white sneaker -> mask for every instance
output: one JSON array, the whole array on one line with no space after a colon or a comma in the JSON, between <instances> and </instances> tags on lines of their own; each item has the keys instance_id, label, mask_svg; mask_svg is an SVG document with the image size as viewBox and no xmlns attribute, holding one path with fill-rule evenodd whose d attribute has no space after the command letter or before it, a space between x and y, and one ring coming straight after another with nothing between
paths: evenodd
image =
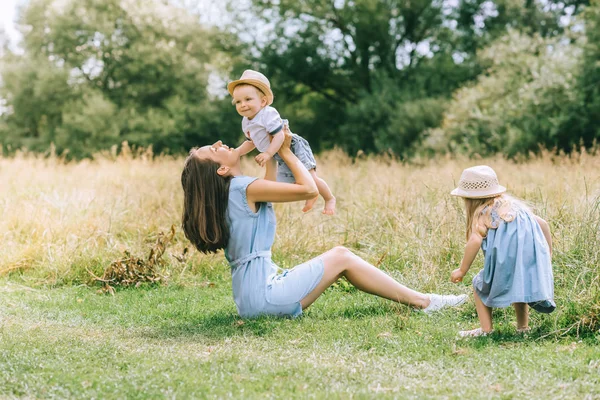
<instances>
[{"instance_id":1,"label":"white sneaker","mask_svg":"<svg viewBox=\"0 0 600 400\"><path fill-rule=\"evenodd\" d=\"M445 295L431 294L427 294L430 298L430 304L422 311L428 314L437 311L446 307L454 307L462 304L466 301L468 297L466 294L456 295Z\"/></svg>"}]
</instances>

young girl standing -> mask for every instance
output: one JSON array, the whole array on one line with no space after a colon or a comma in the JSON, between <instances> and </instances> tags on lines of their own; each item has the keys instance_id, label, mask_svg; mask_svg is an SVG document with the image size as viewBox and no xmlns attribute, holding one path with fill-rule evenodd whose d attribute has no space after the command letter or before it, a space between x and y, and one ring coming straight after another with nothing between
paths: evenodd
<instances>
[{"instance_id":1,"label":"young girl standing","mask_svg":"<svg viewBox=\"0 0 600 400\"><path fill-rule=\"evenodd\" d=\"M466 230L467 243L460 268L454 270L451 275L451 281L455 283L462 281L481 247L484 253L484 268L474 277L473 282L475 304L480 322L480 328L458 332L460 337L484 336L493 331L492 316L492 307L504 308L513 305L517 316L517 332L528 332L528 305L538 312L549 313L555 309L553 298L553 278L551 262L552 244L548 223L533 213L523 202L505 194L506 188L500 185L496 174L493 169L487 166L476 166L463 170L458 186L450 194L464 198L467 219Z\"/></svg>"}]
</instances>

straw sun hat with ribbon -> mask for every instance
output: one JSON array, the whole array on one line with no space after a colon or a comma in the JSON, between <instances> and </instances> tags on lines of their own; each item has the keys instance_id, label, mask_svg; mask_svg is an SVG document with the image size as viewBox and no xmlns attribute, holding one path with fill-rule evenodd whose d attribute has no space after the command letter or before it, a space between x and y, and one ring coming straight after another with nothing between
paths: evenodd
<instances>
[{"instance_id":1,"label":"straw sun hat with ribbon","mask_svg":"<svg viewBox=\"0 0 600 400\"><path fill-rule=\"evenodd\" d=\"M451 193L452 195L467 198L485 198L494 197L503 193L507 190L505 187L500 185L496 174L492 168L488 166L482 165L465 169L461 175L458 186Z\"/></svg>"},{"instance_id":2,"label":"straw sun hat with ribbon","mask_svg":"<svg viewBox=\"0 0 600 400\"><path fill-rule=\"evenodd\" d=\"M233 97L233 92L236 86L243 84L248 84L254 86L264 93L267 99L267 105L272 105L274 97L270 87L270 83L268 79L261 73L253 70L245 70L240 78L240 79L230 82L227 86L228 91Z\"/></svg>"}]
</instances>

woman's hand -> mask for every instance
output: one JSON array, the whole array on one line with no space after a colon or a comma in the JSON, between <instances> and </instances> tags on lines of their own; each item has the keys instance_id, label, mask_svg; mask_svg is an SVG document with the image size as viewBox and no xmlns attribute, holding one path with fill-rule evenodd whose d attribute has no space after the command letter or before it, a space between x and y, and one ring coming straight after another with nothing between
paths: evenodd
<instances>
[{"instance_id":1,"label":"woman's hand","mask_svg":"<svg viewBox=\"0 0 600 400\"><path fill-rule=\"evenodd\" d=\"M291 146L292 138L292 134L290 130L289 131L289 127L286 123L283 128L284 137L284 141L281 147L280 151L285 150L289 150Z\"/></svg>"},{"instance_id":2,"label":"woman's hand","mask_svg":"<svg viewBox=\"0 0 600 400\"><path fill-rule=\"evenodd\" d=\"M281 130L284 136L284 140L278 153L292 172L295 179L295 184L279 182L274 182L268 179L260 179L255 181L248 186L246 193L249 204L253 202L288 202L313 199L319 194L315 181L306 168L291 150L292 135L287 125Z\"/></svg>"},{"instance_id":3,"label":"woman's hand","mask_svg":"<svg viewBox=\"0 0 600 400\"><path fill-rule=\"evenodd\" d=\"M466 274L462 272L460 268L456 268L451 274L451 282L456 283L461 282L463 279L465 275Z\"/></svg>"}]
</instances>

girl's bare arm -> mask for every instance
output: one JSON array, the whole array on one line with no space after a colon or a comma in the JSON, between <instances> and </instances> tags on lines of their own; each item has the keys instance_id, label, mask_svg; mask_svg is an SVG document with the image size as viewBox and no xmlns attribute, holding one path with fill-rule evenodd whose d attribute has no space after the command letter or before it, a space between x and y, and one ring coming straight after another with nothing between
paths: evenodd
<instances>
[{"instance_id":1,"label":"girl's bare arm","mask_svg":"<svg viewBox=\"0 0 600 400\"><path fill-rule=\"evenodd\" d=\"M552 255L552 238L550 230L549 225L545 220L541 218L536 215L535 217L542 230L542 231L547 242L550 250L550 254Z\"/></svg>"},{"instance_id":2,"label":"girl's bare arm","mask_svg":"<svg viewBox=\"0 0 600 400\"><path fill-rule=\"evenodd\" d=\"M472 233L465 247L464 255L460 267L454 270L451 274L451 282L456 283L462 281L463 277L467 274L482 244L483 238L487 236L487 229L483 221L483 217L480 217L475 225Z\"/></svg>"},{"instance_id":3,"label":"girl's bare arm","mask_svg":"<svg viewBox=\"0 0 600 400\"><path fill-rule=\"evenodd\" d=\"M481 246L483 238L477 233L473 233L470 238L465 247L464 255L459 268L464 276L468 272Z\"/></svg>"}]
</instances>

